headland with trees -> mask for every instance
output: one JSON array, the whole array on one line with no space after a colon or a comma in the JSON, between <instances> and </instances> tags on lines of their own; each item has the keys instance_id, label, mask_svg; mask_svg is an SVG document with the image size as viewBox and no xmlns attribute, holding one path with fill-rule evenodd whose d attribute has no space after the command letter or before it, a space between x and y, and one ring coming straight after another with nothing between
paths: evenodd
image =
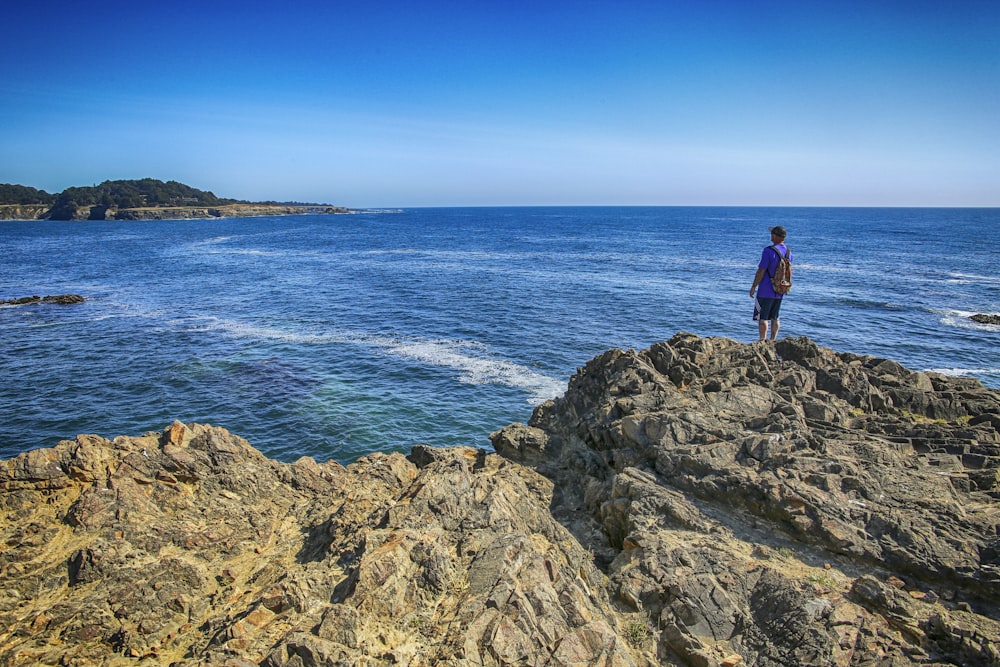
<instances>
[{"instance_id":1,"label":"headland with trees","mask_svg":"<svg viewBox=\"0 0 1000 667\"><path fill-rule=\"evenodd\" d=\"M351 209L327 204L270 201L254 202L219 197L211 192L198 189L179 182L145 178L136 180L109 180L93 186L70 187L55 195L30 186L14 184L0 184L0 219L57 220L110 220L181 219L305 214L310 213L349 213Z\"/></svg>"}]
</instances>

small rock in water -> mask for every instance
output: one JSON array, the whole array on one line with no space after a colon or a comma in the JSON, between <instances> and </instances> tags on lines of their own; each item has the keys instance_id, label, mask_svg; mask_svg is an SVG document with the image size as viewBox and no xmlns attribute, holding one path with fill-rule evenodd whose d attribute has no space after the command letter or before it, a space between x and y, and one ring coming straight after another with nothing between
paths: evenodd
<instances>
[{"instance_id":1,"label":"small rock in water","mask_svg":"<svg viewBox=\"0 0 1000 667\"><path fill-rule=\"evenodd\" d=\"M15 299L0 300L0 305L24 305L42 303L48 303L60 305L65 305L81 303L85 301L84 297L76 294L65 294L63 295L54 295L42 297L37 296L23 297Z\"/></svg>"}]
</instances>

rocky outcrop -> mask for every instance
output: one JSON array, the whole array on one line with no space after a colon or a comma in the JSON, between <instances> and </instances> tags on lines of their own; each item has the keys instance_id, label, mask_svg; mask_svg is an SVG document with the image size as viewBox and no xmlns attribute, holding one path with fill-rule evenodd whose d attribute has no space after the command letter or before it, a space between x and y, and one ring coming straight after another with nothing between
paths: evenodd
<instances>
[{"instance_id":1,"label":"rocky outcrop","mask_svg":"<svg viewBox=\"0 0 1000 667\"><path fill-rule=\"evenodd\" d=\"M78 221L95 220L171 220L300 215L311 214L341 214L352 213L351 209L337 206L265 204L234 204L211 207L185 206L170 207L166 206L137 208L110 208L103 206L82 206L70 211L69 219ZM50 207L42 205L0 205L0 220L36 220L47 219Z\"/></svg>"},{"instance_id":2,"label":"rocky outcrop","mask_svg":"<svg viewBox=\"0 0 1000 667\"><path fill-rule=\"evenodd\" d=\"M208 219L213 218L279 216L313 214L342 214L349 213L350 209L332 206L309 206L254 204L236 204L214 207L158 207L123 209L112 209L105 211L101 219L132 220ZM91 213L91 219L95 219Z\"/></svg>"},{"instance_id":3,"label":"rocky outcrop","mask_svg":"<svg viewBox=\"0 0 1000 667\"><path fill-rule=\"evenodd\" d=\"M0 204L0 220L36 220L41 218L49 209L49 205L35 204Z\"/></svg>"},{"instance_id":4,"label":"rocky outcrop","mask_svg":"<svg viewBox=\"0 0 1000 667\"><path fill-rule=\"evenodd\" d=\"M0 463L0 664L295 665L935 665L1000 665L998 648L1000 396L972 381L909 371L893 361L831 352L803 339L753 345L681 334L642 352L611 350L578 370L563 397L538 407L528 425L514 424L491 435L496 450L413 448L410 454L374 454L346 467L304 458L291 464L272 461L223 428L176 422L161 433L110 440L89 434Z\"/></svg>"},{"instance_id":5,"label":"rocky outcrop","mask_svg":"<svg viewBox=\"0 0 1000 667\"><path fill-rule=\"evenodd\" d=\"M642 352L610 351L576 373L565 396L536 410L529 426L514 425L491 436L498 452L534 466L556 485L552 510L595 555L610 579L611 598L627 609L644 612L655 633L658 655L689 665L714 665L733 652L752 665L1000 664L1000 534L1000 397L972 380L910 371L890 360L835 353L804 339L749 345L682 334Z\"/></svg>"},{"instance_id":6,"label":"rocky outcrop","mask_svg":"<svg viewBox=\"0 0 1000 667\"><path fill-rule=\"evenodd\" d=\"M12 299L0 300L0 305L20 305L43 304L69 305L81 303L85 301L83 296L72 294L65 294L63 295L37 296L23 297Z\"/></svg>"},{"instance_id":7,"label":"rocky outcrop","mask_svg":"<svg viewBox=\"0 0 1000 667\"><path fill-rule=\"evenodd\" d=\"M515 665L540 663L624 666L648 663L639 644L628 645L629 619L641 616L616 612L608 597L607 580L590 555L549 512L553 484L530 469L480 450L415 448L410 456L373 454L348 467L304 459L289 465L268 460L244 441L220 428L176 423L161 434L112 440L89 435L19 456L0 468L0 529L5 547L0 556L0 665L75 664L249 665Z\"/></svg>"},{"instance_id":8,"label":"rocky outcrop","mask_svg":"<svg viewBox=\"0 0 1000 667\"><path fill-rule=\"evenodd\" d=\"M976 323L1000 326L1000 315L992 314L975 314L969 318Z\"/></svg>"}]
</instances>

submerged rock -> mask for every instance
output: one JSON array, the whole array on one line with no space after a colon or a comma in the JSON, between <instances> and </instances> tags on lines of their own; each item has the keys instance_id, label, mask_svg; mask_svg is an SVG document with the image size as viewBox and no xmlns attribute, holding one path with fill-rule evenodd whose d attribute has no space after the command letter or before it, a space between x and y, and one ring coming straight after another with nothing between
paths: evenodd
<instances>
[{"instance_id":1,"label":"submerged rock","mask_svg":"<svg viewBox=\"0 0 1000 667\"><path fill-rule=\"evenodd\" d=\"M975 314L970 317L971 320L981 324L997 325L1000 326L1000 315L990 314Z\"/></svg>"},{"instance_id":2,"label":"submerged rock","mask_svg":"<svg viewBox=\"0 0 1000 667\"><path fill-rule=\"evenodd\" d=\"M223 428L177 422L160 433L109 440L89 434L0 463L0 665L42 664L285 665L891 665L922 664L1000 665L1000 536L1000 396L973 381L910 371L889 360L835 353L804 339L750 345L681 334L642 352L611 350L579 369L563 397L539 406L527 425L515 424L491 435L497 454L475 449L414 447L409 456L376 453L346 467L305 458L290 464L272 461Z\"/></svg>"}]
</instances>

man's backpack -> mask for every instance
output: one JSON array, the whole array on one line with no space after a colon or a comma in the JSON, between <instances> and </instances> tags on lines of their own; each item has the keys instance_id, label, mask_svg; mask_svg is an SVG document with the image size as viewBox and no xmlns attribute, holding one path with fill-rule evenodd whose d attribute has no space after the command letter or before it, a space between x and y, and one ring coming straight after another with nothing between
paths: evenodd
<instances>
[{"instance_id":1,"label":"man's backpack","mask_svg":"<svg viewBox=\"0 0 1000 667\"><path fill-rule=\"evenodd\" d=\"M773 290L775 294L782 295L786 294L790 291L792 284L792 265L790 259L790 249L786 249L786 253L783 256L776 246L769 246L779 255L779 261L773 275L770 277Z\"/></svg>"}]
</instances>

